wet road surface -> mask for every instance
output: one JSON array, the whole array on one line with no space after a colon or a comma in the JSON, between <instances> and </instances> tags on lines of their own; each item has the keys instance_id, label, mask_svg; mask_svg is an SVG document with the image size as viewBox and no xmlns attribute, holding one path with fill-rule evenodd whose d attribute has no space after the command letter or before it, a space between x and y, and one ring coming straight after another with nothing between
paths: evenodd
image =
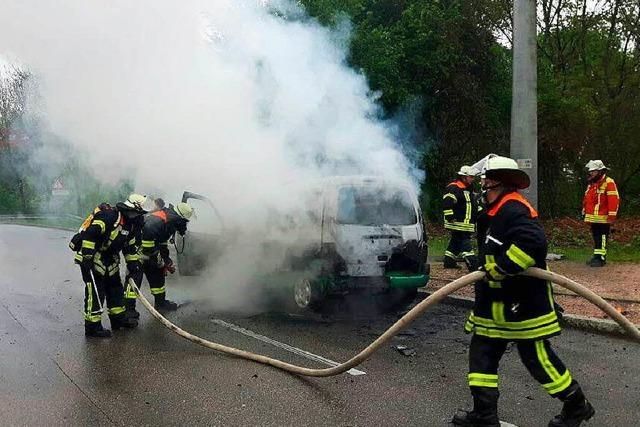
<instances>
[{"instance_id":1,"label":"wet road surface","mask_svg":"<svg viewBox=\"0 0 640 427\"><path fill-rule=\"evenodd\" d=\"M261 365L219 354L195 345L169 332L140 308L142 315L138 330L117 332L110 340L86 339L83 334L82 305L83 288L67 244L70 232L19 226L0 225L0 420L2 425L279 425L392 426L423 425L446 426L454 411L471 405L466 382L468 336L461 332L466 311L443 304L413 324L410 330L357 368L366 375L344 375L328 378L302 378ZM167 317L183 328L210 340L307 366L328 366L290 347L335 361L344 361L366 346L396 320L393 315L375 316L353 315L305 318L270 314L234 315L215 309L221 303L201 298L202 290L193 286L193 278L175 278L168 283L170 298L192 302ZM640 345L622 340L568 330L552 342L598 411L588 426L636 426L640 417ZM506 354L501 366L500 418L519 426L542 426L559 410L560 403L549 398L529 376L513 350ZM392 347L403 345L415 350L415 356L407 357Z\"/></svg>"}]
</instances>

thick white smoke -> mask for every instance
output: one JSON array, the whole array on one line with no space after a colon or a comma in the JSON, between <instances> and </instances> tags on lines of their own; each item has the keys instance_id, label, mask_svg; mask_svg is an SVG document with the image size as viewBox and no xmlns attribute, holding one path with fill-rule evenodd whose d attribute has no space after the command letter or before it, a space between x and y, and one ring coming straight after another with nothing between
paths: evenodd
<instances>
[{"instance_id":1,"label":"thick white smoke","mask_svg":"<svg viewBox=\"0 0 640 427\"><path fill-rule=\"evenodd\" d=\"M161 189L170 202L175 202L184 188L210 196L232 227L258 223L270 207L286 210L301 203L292 185L331 174L368 174L412 181L415 185L416 173L393 139L393 128L378 119L379 110L363 76L346 66L348 27L343 31L331 31L304 17L303 11L291 1L223 0L198 1L141 0L79 1L4 0L0 17L0 54L19 61L38 77L41 104L38 111L45 117L51 131L88 153L94 171L100 178L113 181L134 170L136 186L141 191Z\"/></svg>"}]
</instances>

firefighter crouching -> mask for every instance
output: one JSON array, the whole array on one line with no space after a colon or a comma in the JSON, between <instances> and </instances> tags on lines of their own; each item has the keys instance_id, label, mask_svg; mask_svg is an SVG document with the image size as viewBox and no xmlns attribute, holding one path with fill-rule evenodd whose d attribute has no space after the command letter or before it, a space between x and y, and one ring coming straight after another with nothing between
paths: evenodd
<instances>
[{"instance_id":1,"label":"firefighter crouching","mask_svg":"<svg viewBox=\"0 0 640 427\"><path fill-rule=\"evenodd\" d=\"M469 166L462 166L457 174L458 178L448 185L443 196L443 205L444 225L445 229L449 230L451 235L444 259L444 268L458 268L456 260L463 260L470 271L476 268L476 260L471 243L471 237L475 229L477 206L475 198L471 190L471 186L477 174L476 170Z\"/></svg>"},{"instance_id":2,"label":"firefighter crouching","mask_svg":"<svg viewBox=\"0 0 640 427\"><path fill-rule=\"evenodd\" d=\"M553 350L548 339L561 332L550 282L517 274L533 266L546 269L547 241L537 217L537 212L517 190L527 188L530 182L527 174L519 169L515 160L503 157L495 157L487 160L483 190L486 201L487 228L478 254L488 277L475 285L475 303L465 326L465 331L473 333L470 346L468 382L474 402L472 411L456 414L451 423L461 426L500 426L497 409L499 383L498 368L500 360L510 342L515 342L522 362L531 374L550 395L564 402L561 413L549 422L550 427L578 426L596 413L569 371Z\"/></svg>"},{"instance_id":3,"label":"firefighter crouching","mask_svg":"<svg viewBox=\"0 0 640 427\"><path fill-rule=\"evenodd\" d=\"M143 221L143 216L146 212L143 207L147 197L137 194L132 194L123 202L118 203L114 208L107 204L102 204L88 217L80 231L71 241L70 247L76 251L75 262L79 264L85 287L84 309L85 331L86 336L106 338L111 336L111 331L102 327L101 318L105 297L112 330L137 327L137 321L126 316L123 298L123 287L120 275L120 251L124 256L129 274L139 283L143 279L138 249Z\"/></svg>"},{"instance_id":4,"label":"firefighter crouching","mask_svg":"<svg viewBox=\"0 0 640 427\"><path fill-rule=\"evenodd\" d=\"M593 257L586 263L592 267L601 267L606 264L607 246L607 242L611 226L616 219L619 206L619 194L614 180L607 176L607 168L601 160L590 160L586 166L589 184L583 199L583 208L582 213L584 217L584 221L590 225L594 242L594 246Z\"/></svg>"},{"instance_id":5,"label":"firefighter crouching","mask_svg":"<svg viewBox=\"0 0 640 427\"><path fill-rule=\"evenodd\" d=\"M187 224L193 213L193 209L189 204L182 202L174 206L170 204L168 208L163 208L145 215L142 233L142 239L139 253L142 261L142 269L149 283L151 293L154 295L155 302L154 307L160 311L174 311L179 306L166 298L165 276L169 273L174 274L175 266L169 255L168 243L170 238L177 232L183 235L186 231ZM126 309L128 317L138 319L140 314L135 310L136 301L136 292L128 285L125 292Z\"/></svg>"}]
</instances>

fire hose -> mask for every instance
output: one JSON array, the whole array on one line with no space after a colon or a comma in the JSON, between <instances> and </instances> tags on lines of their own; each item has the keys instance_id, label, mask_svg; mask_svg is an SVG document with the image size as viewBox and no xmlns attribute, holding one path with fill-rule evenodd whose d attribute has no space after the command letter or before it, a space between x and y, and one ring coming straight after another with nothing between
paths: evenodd
<instances>
[{"instance_id":1,"label":"fire hose","mask_svg":"<svg viewBox=\"0 0 640 427\"><path fill-rule=\"evenodd\" d=\"M206 340L183 330L168 320L157 311L144 296L130 278L130 283L137 293L141 302L150 313L166 327L178 335L190 341L210 349L245 359L272 366L301 376L324 377L338 375L347 371L363 362L428 309L441 301L448 295L485 277L485 271L475 271L455 280L434 292L415 306L374 341L359 353L346 362L334 367L319 369L310 368L294 365L277 359L227 346ZM636 326L601 297L581 284L558 274L533 267L521 274L553 282L580 295L598 307L621 326L636 342L640 343L640 331Z\"/></svg>"}]
</instances>

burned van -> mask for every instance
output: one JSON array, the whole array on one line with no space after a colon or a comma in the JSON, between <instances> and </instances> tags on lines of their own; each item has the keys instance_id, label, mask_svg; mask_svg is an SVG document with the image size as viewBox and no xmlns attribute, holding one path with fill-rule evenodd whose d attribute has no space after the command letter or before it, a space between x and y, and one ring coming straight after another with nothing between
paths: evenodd
<instances>
[{"instance_id":1,"label":"burned van","mask_svg":"<svg viewBox=\"0 0 640 427\"><path fill-rule=\"evenodd\" d=\"M429 267L427 263L427 238L421 210L415 193L408 183L375 177L357 176L341 176L325 179L308 187L306 201L294 218L283 216L281 226L274 227L278 234L260 244L268 246L265 252L278 257L279 261L276 268L256 279L273 296L275 302L289 309L305 310L320 307L327 297L350 294L373 294L406 304L414 298L418 288L426 286L429 276ZM193 274L207 263L212 263L211 268L215 268L215 254L221 250L220 245L230 241L228 236L207 235L190 226L185 238L178 241L177 246L184 246L184 252L178 255L178 262L181 273ZM186 193L183 201L196 197L206 201L204 197Z\"/></svg>"}]
</instances>

